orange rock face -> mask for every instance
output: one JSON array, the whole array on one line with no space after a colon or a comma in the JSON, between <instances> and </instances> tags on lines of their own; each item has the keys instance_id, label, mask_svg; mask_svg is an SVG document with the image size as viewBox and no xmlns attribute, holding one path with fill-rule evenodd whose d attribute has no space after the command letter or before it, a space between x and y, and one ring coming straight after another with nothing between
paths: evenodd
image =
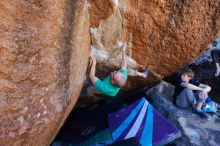
<instances>
[{"instance_id":1,"label":"orange rock face","mask_svg":"<svg viewBox=\"0 0 220 146\"><path fill-rule=\"evenodd\" d=\"M133 66L140 65L149 67L162 76L167 76L173 73L178 68L190 62L207 49L207 44L216 36L220 29L219 5L217 1L190 1L156 0L152 1L140 0L108 0L114 4L113 8L114 12L105 19L101 21L98 27L95 25L91 26L94 30L96 27L96 33L93 33L93 46L98 50L105 50L109 56L108 56L104 62L101 58L99 62L105 63L107 68L109 65L119 66L117 58L121 51L114 49L118 41L123 41L128 42L129 46L128 55L135 63L130 62ZM130 87L135 87L141 85L139 81L143 82L143 84L153 82L158 79L151 76L146 80L134 78L130 78ZM97 17L96 13L92 13L91 16L90 21ZM99 40L103 46L96 44ZM101 39L97 39L97 32L100 36ZM100 1L97 5L104 5ZM106 11L110 9L99 10L102 11ZM99 6L95 7L97 8L91 7L96 10ZM138 79L138 83L136 83Z\"/></svg>"},{"instance_id":2,"label":"orange rock face","mask_svg":"<svg viewBox=\"0 0 220 146\"><path fill-rule=\"evenodd\" d=\"M50 0L1 0L0 3L0 114L0 145L49 145L78 99L79 94L82 87L88 61L90 43L91 45L91 53L96 54L99 65L109 69L119 67L121 59L120 49L117 49L121 41L128 43L129 47L127 54L129 57L129 68L138 68L138 65L147 66L162 76L166 76L172 73L178 68L194 59L206 49L206 44L214 38L219 30L220 26L219 9L219 1L193 1L155 0L151 1L141 0L73 0L75 1L65 0L56 1ZM141 83L153 82L159 79L150 76L149 78L144 80L136 77L130 78L126 88L131 88L141 86ZM90 32L92 38L90 41Z\"/></svg>"},{"instance_id":3,"label":"orange rock face","mask_svg":"<svg viewBox=\"0 0 220 146\"><path fill-rule=\"evenodd\" d=\"M34 145L38 146L49 145L53 138L56 134L76 102L83 84L85 70L87 66L90 42L89 27L89 15L86 1L82 0L71 1L63 0L59 1L47 0L33 0L29 1L23 0L1 0L0 4L0 85L0 146L16 145L21 146L28 145L32 146Z\"/></svg>"}]
</instances>

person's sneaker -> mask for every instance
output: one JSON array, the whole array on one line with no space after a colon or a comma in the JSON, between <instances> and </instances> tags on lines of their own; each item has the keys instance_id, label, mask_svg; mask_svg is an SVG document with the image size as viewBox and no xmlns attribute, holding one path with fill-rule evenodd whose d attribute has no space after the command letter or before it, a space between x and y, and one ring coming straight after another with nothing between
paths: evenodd
<instances>
[{"instance_id":1,"label":"person's sneaker","mask_svg":"<svg viewBox=\"0 0 220 146\"><path fill-rule=\"evenodd\" d=\"M204 112L200 109L193 109L193 111L191 111L195 114L200 116L200 117L208 119L210 117L207 115L208 114Z\"/></svg>"},{"instance_id":2,"label":"person's sneaker","mask_svg":"<svg viewBox=\"0 0 220 146\"><path fill-rule=\"evenodd\" d=\"M148 71L149 73L148 69L145 69L142 74L142 77L145 78L148 76Z\"/></svg>"}]
</instances>

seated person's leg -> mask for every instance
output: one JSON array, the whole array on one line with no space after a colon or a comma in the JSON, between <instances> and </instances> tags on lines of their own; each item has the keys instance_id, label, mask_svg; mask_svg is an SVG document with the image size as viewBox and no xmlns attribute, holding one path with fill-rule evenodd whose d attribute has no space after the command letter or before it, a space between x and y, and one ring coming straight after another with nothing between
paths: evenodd
<instances>
[{"instance_id":1,"label":"seated person's leg","mask_svg":"<svg viewBox=\"0 0 220 146\"><path fill-rule=\"evenodd\" d=\"M185 90L187 91L185 91L187 95L188 104L189 103L192 108L195 104L196 105L197 102L193 92L191 89L187 88Z\"/></svg>"},{"instance_id":2,"label":"seated person's leg","mask_svg":"<svg viewBox=\"0 0 220 146\"><path fill-rule=\"evenodd\" d=\"M199 91L198 94L198 98L197 107L195 108L200 109L201 109L203 104L204 102L205 104L205 100L209 97L208 96L207 92L201 91Z\"/></svg>"},{"instance_id":3,"label":"seated person's leg","mask_svg":"<svg viewBox=\"0 0 220 146\"><path fill-rule=\"evenodd\" d=\"M196 100L194 96L193 91L188 88L186 88L179 94L181 95L177 96L177 100L176 103L178 107L183 108L187 108L192 107L195 103L196 105Z\"/></svg>"},{"instance_id":4,"label":"seated person's leg","mask_svg":"<svg viewBox=\"0 0 220 146\"><path fill-rule=\"evenodd\" d=\"M198 91L196 94L197 98L197 104L195 109L193 109L193 113L197 114L198 115L203 118L207 118L208 120L209 116L210 115L208 115L201 109L203 104L204 104L206 99L207 99L208 95L206 92L202 91Z\"/></svg>"}]
</instances>

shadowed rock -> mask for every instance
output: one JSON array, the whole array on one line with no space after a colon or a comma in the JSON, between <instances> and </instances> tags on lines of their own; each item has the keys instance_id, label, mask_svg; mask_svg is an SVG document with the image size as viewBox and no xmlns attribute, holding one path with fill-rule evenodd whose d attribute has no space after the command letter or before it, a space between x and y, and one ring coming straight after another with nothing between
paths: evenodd
<instances>
[{"instance_id":1,"label":"shadowed rock","mask_svg":"<svg viewBox=\"0 0 220 146\"><path fill-rule=\"evenodd\" d=\"M181 130L182 132L182 137L174 142L175 144L179 146L190 145L204 145L217 146L220 142L219 135L220 137L220 119L215 115L208 120L207 119L203 119L197 115L193 114L191 109L182 109L178 108L172 104L171 99L172 101L172 94L174 90L174 86L170 84L165 82L161 82L161 83L154 87L148 90L147 93L152 98L154 107Z\"/></svg>"},{"instance_id":2,"label":"shadowed rock","mask_svg":"<svg viewBox=\"0 0 220 146\"><path fill-rule=\"evenodd\" d=\"M77 100L82 87L86 70L88 60L90 43L91 43L89 30L96 30L91 33L92 37L92 45L96 52L96 54L100 54L98 69L106 68L110 70L119 66L121 58L119 49L116 49L118 42L124 41L128 42L129 46L128 52L130 68L139 68L147 66L162 76L167 76L186 63L192 60L206 49L206 44L215 37L220 28L219 13L219 1L176 1L172 0L166 1L127 0L123 1L119 0L79 0L62 0L58 1L46 0L14 0L10 1L6 0L0 0L0 7L0 101L0 145L49 145L53 138L64 122L67 116L74 106ZM159 80L151 75L149 79L145 80L134 78L130 78L126 88L134 88L150 82L154 82ZM191 53L186 54L187 50ZM108 72L101 71L103 74Z\"/></svg>"}]
</instances>

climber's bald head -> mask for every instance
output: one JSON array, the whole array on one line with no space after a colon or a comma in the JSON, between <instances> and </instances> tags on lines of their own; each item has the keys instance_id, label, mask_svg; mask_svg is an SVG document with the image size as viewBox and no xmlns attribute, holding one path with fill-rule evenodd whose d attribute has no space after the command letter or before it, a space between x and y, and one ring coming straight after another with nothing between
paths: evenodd
<instances>
[{"instance_id":1,"label":"climber's bald head","mask_svg":"<svg viewBox=\"0 0 220 146\"><path fill-rule=\"evenodd\" d=\"M121 71L113 71L115 72L111 72L110 77L111 84L117 87L121 87L120 88L124 86L126 82L126 80L122 73L119 72Z\"/></svg>"}]
</instances>

